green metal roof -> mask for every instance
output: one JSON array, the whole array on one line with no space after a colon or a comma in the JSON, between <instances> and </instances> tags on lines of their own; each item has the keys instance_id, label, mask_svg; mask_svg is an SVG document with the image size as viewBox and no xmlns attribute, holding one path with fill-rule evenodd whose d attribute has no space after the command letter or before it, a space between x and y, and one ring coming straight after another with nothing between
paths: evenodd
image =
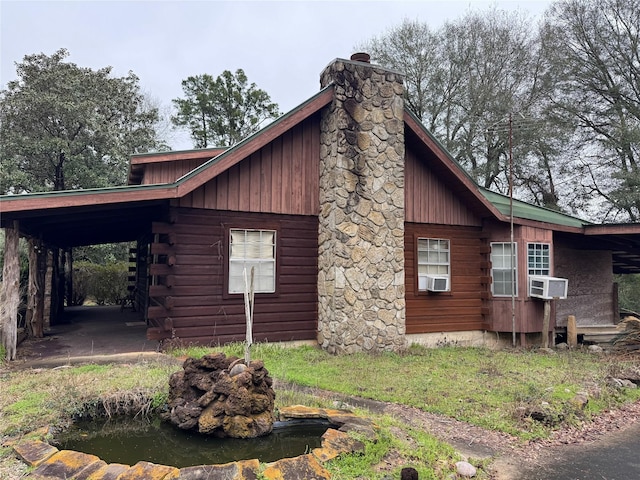
<instances>
[{"instance_id":1,"label":"green metal roof","mask_svg":"<svg viewBox=\"0 0 640 480\"><path fill-rule=\"evenodd\" d=\"M513 198L513 216L519 218L578 228L588 225L593 225L591 222L550 209L534 205ZM509 216L510 214L510 197L486 189L478 186L480 192L503 214Z\"/></svg>"},{"instance_id":2,"label":"green metal roof","mask_svg":"<svg viewBox=\"0 0 640 480\"><path fill-rule=\"evenodd\" d=\"M72 190L63 190L25 193L0 195L1 201L14 201L34 198L59 197L66 197L79 196L91 194L98 194L146 190L165 189L174 185L172 184L147 184L143 185L128 185L104 187L100 187Z\"/></svg>"}]
</instances>

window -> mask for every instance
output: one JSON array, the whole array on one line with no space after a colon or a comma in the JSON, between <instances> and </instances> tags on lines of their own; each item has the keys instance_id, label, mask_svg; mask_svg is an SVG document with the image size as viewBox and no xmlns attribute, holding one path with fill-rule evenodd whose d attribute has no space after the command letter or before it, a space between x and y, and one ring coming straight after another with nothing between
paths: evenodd
<instances>
[{"instance_id":1,"label":"window","mask_svg":"<svg viewBox=\"0 0 640 480\"><path fill-rule=\"evenodd\" d=\"M542 243L528 243L528 275L538 275L549 276L551 272L550 269L550 244Z\"/></svg>"},{"instance_id":2,"label":"window","mask_svg":"<svg viewBox=\"0 0 640 480\"><path fill-rule=\"evenodd\" d=\"M245 289L244 276L244 269L246 269L248 282L250 282L250 275L251 267L255 267L254 272L254 293L275 293L275 248L276 232L268 230L251 230L231 229L230 234L229 280L229 293L243 293Z\"/></svg>"},{"instance_id":3,"label":"window","mask_svg":"<svg viewBox=\"0 0 640 480\"><path fill-rule=\"evenodd\" d=\"M430 290L445 291L449 291L450 265L450 245L449 240L442 239L417 238L418 254L418 291L425 291ZM445 278L443 285L436 288L430 286L427 277L436 277Z\"/></svg>"},{"instance_id":4,"label":"window","mask_svg":"<svg viewBox=\"0 0 640 480\"><path fill-rule=\"evenodd\" d=\"M516 270L517 260L516 256L517 252L516 244L496 242L498 243L491 243L491 262L492 268L491 272L492 280L492 293L496 296L511 296L513 294L517 295L517 281Z\"/></svg>"}]
</instances>

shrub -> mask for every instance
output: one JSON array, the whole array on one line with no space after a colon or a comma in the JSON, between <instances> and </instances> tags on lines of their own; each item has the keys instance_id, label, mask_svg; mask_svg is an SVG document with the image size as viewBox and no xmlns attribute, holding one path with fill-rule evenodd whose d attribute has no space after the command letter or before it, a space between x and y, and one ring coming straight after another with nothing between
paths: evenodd
<instances>
[{"instance_id":1,"label":"shrub","mask_svg":"<svg viewBox=\"0 0 640 480\"><path fill-rule=\"evenodd\" d=\"M127 295L128 264L124 262L110 263L106 265L101 265L88 262L76 262L74 265L74 303L81 304L87 297L93 297L98 305L117 304Z\"/></svg>"}]
</instances>

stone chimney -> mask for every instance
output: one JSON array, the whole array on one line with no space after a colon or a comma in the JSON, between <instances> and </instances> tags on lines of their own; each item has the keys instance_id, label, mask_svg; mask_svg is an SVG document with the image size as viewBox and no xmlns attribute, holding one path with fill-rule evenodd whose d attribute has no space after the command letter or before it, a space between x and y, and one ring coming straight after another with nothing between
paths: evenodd
<instances>
[{"instance_id":1,"label":"stone chimney","mask_svg":"<svg viewBox=\"0 0 640 480\"><path fill-rule=\"evenodd\" d=\"M354 54L350 60L336 59L321 73L321 88L333 83L335 90L334 102L323 112L321 123L319 250L318 294L319 300L318 343L330 353L397 351L405 347L404 228L404 166L403 77L398 73L370 64L368 54Z\"/></svg>"}]
</instances>

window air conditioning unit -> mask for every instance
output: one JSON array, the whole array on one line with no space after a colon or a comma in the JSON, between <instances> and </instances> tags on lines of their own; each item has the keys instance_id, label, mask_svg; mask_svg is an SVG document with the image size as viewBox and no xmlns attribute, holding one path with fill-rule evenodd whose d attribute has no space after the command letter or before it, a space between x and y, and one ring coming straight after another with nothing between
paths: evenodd
<instances>
[{"instance_id":1,"label":"window air conditioning unit","mask_svg":"<svg viewBox=\"0 0 640 480\"><path fill-rule=\"evenodd\" d=\"M529 276L529 296L547 300L552 299L566 299L567 297L568 280L566 279L547 276Z\"/></svg>"},{"instance_id":2,"label":"window air conditioning unit","mask_svg":"<svg viewBox=\"0 0 640 480\"><path fill-rule=\"evenodd\" d=\"M444 292L449 291L449 278L447 277L435 276L431 276L427 275L426 277L427 283L426 287L428 291L437 292Z\"/></svg>"}]
</instances>

